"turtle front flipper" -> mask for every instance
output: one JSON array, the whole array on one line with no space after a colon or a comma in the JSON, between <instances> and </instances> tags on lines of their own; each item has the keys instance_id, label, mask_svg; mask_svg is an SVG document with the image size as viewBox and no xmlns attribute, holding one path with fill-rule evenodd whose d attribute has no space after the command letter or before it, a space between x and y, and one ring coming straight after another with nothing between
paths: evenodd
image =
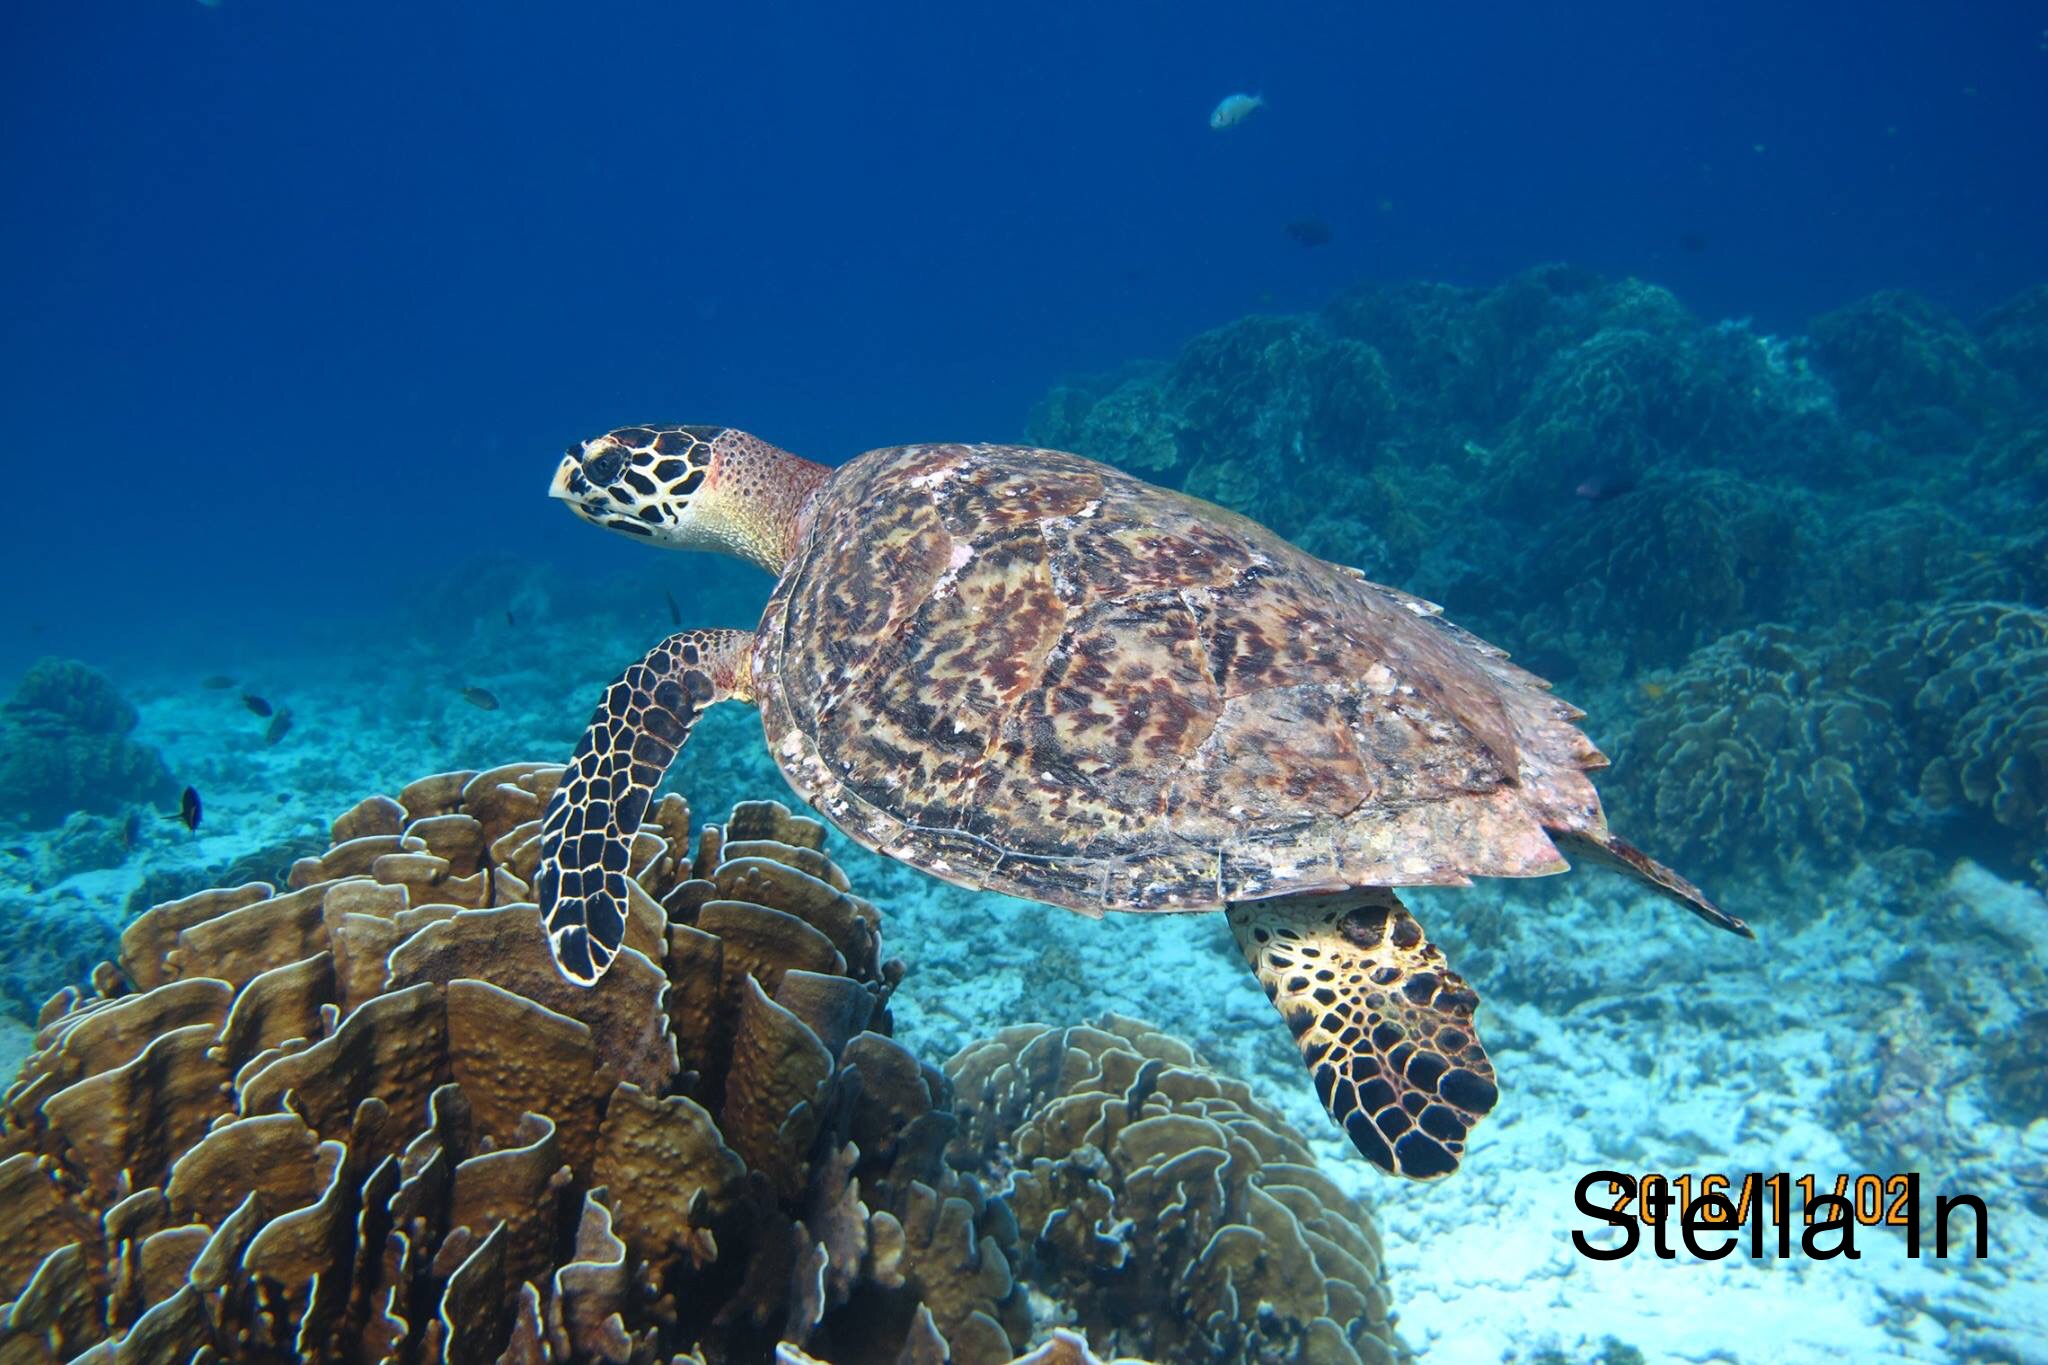
<instances>
[{"instance_id":1,"label":"turtle front flipper","mask_svg":"<svg viewBox=\"0 0 2048 1365\"><path fill-rule=\"evenodd\" d=\"M752 633L734 630L681 632L663 640L607 689L544 815L536 891L549 946L559 970L571 981L590 987L602 977L618 952L624 932L631 844L654 792L703 708L729 698L748 699Z\"/></svg>"},{"instance_id":2,"label":"turtle front flipper","mask_svg":"<svg viewBox=\"0 0 2048 1365\"><path fill-rule=\"evenodd\" d=\"M1333 895L1299 896L1230 904L1227 917L1241 950L1294 1035L1326 1109L1362 1154L1384 1170L1415 1179L1435 1179L1457 1169L1468 1132L1497 1100L1494 1072L1472 1024L1478 997L1451 971L1402 903L1386 888L1365 888Z\"/></svg>"}]
</instances>

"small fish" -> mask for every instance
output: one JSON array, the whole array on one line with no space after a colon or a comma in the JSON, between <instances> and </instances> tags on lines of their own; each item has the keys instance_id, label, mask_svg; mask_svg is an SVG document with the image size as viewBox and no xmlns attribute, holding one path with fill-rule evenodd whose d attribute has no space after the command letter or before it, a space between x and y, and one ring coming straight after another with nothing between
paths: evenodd
<instances>
[{"instance_id":1,"label":"small fish","mask_svg":"<svg viewBox=\"0 0 2048 1365\"><path fill-rule=\"evenodd\" d=\"M244 694L241 699L245 707L254 714L260 717L270 717L273 713L272 704L262 697L252 694Z\"/></svg>"},{"instance_id":2,"label":"small fish","mask_svg":"<svg viewBox=\"0 0 2048 1365\"><path fill-rule=\"evenodd\" d=\"M1574 489L1575 496L1583 500L1596 503L1603 502L1632 491L1636 486L1636 479L1634 475L1625 471L1602 471L1590 475Z\"/></svg>"},{"instance_id":3,"label":"small fish","mask_svg":"<svg viewBox=\"0 0 2048 1365\"><path fill-rule=\"evenodd\" d=\"M1220 101L1210 115L1209 126L1214 130L1220 131L1234 127L1265 106L1263 96L1240 93L1233 93Z\"/></svg>"},{"instance_id":4,"label":"small fish","mask_svg":"<svg viewBox=\"0 0 2048 1365\"><path fill-rule=\"evenodd\" d=\"M1333 235L1330 225L1320 218L1311 217L1291 221L1285 225L1286 234L1300 245L1306 247L1316 247L1330 243Z\"/></svg>"},{"instance_id":5,"label":"small fish","mask_svg":"<svg viewBox=\"0 0 2048 1365\"><path fill-rule=\"evenodd\" d=\"M233 677L215 674L205 677L201 682L202 688L209 690L225 690L234 686L236 681Z\"/></svg>"},{"instance_id":6,"label":"small fish","mask_svg":"<svg viewBox=\"0 0 2048 1365\"><path fill-rule=\"evenodd\" d=\"M516 628L517 624L514 613L508 609L504 613L505 624L509 627Z\"/></svg>"},{"instance_id":7,"label":"small fish","mask_svg":"<svg viewBox=\"0 0 2048 1365\"><path fill-rule=\"evenodd\" d=\"M275 745L288 734L293 725L293 715L289 707L278 709L265 731L264 739L265 745Z\"/></svg>"},{"instance_id":8,"label":"small fish","mask_svg":"<svg viewBox=\"0 0 2048 1365\"><path fill-rule=\"evenodd\" d=\"M1666 694L1668 690L1666 686L1660 683L1652 681L1647 681L1641 684L1642 693L1650 700L1661 700Z\"/></svg>"},{"instance_id":9,"label":"small fish","mask_svg":"<svg viewBox=\"0 0 2048 1365\"><path fill-rule=\"evenodd\" d=\"M281 805L289 803L293 798L293 793L281 791L276 794L275 800L277 804Z\"/></svg>"},{"instance_id":10,"label":"small fish","mask_svg":"<svg viewBox=\"0 0 2048 1365\"><path fill-rule=\"evenodd\" d=\"M491 692L481 687L467 686L461 689L461 696L471 704L485 711L493 711L499 708L499 701Z\"/></svg>"},{"instance_id":11,"label":"small fish","mask_svg":"<svg viewBox=\"0 0 2048 1365\"><path fill-rule=\"evenodd\" d=\"M7 846L5 851L11 855L23 858L33 857L32 851L28 846L17 844Z\"/></svg>"},{"instance_id":12,"label":"small fish","mask_svg":"<svg viewBox=\"0 0 2048 1365\"><path fill-rule=\"evenodd\" d=\"M196 831L202 820L202 806L201 799L195 788L189 786L183 791L180 801L180 819L189 831Z\"/></svg>"},{"instance_id":13,"label":"small fish","mask_svg":"<svg viewBox=\"0 0 2048 1365\"><path fill-rule=\"evenodd\" d=\"M122 829L123 850L132 851L139 843L142 825L140 811L131 808L124 819Z\"/></svg>"},{"instance_id":14,"label":"small fish","mask_svg":"<svg viewBox=\"0 0 2048 1365\"><path fill-rule=\"evenodd\" d=\"M665 596L671 619L672 625L681 625L681 613L679 605L672 591L665 590Z\"/></svg>"},{"instance_id":15,"label":"small fish","mask_svg":"<svg viewBox=\"0 0 2048 1365\"><path fill-rule=\"evenodd\" d=\"M1703 253L1708 247L1710 241L1704 233L1694 230L1682 231L1677 241L1682 251L1693 254Z\"/></svg>"}]
</instances>

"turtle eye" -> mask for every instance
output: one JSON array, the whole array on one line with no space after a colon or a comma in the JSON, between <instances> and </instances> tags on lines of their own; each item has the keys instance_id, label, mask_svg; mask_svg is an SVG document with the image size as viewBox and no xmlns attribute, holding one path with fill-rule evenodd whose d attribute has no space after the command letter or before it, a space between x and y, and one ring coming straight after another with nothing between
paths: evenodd
<instances>
[{"instance_id":1,"label":"turtle eye","mask_svg":"<svg viewBox=\"0 0 2048 1365\"><path fill-rule=\"evenodd\" d=\"M623 470L626 456L619 446L611 445L604 448L602 453L584 459L582 466L584 473L593 483L603 486L616 482Z\"/></svg>"}]
</instances>

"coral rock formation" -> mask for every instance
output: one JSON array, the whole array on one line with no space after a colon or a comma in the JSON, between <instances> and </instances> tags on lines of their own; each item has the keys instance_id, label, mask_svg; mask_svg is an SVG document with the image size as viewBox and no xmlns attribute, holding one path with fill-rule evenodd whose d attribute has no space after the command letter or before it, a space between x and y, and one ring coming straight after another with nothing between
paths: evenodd
<instances>
[{"instance_id":1,"label":"coral rock formation","mask_svg":"<svg viewBox=\"0 0 2048 1365\"><path fill-rule=\"evenodd\" d=\"M771 803L746 803L690 845L689 811L675 795L657 804L637 842L628 946L602 986L582 992L550 965L528 895L542 806L561 770L524 765L433 777L359 805L334 822L332 848L296 863L283 892L261 883L202 892L148 911L125 932L119 961L96 972L93 999L68 990L45 1007L31 1056L0 1111L0 1360L767 1361L781 1339L839 1362L1009 1361L1028 1338L1028 1309L1010 1274L1014 1225L942 1158L955 1127L944 1079L889 1039L888 996L901 969L879 957L878 915L822 853L823 827Z\"/></svg>"},{"instance_id":2,"label":"coral rock formation","mask_svg":"<svg viewBox=\"0 0 2048 1365\"><path fill-rule=\"evenodd\" d=\"M114 814L130 803L175 804L176 788L157 751L130 739L139 716L102 674L76 661L45 659L30 668L0 713L0 815L35 829L57 828L75 811Z\"/></svg>"},{"instance_id":3,"label":"coral rock formation","mask_svg":"<svg viewBox=\"0 0 2048 1365\"><path fill-rule=\"evenodd\" d=\"M951 1153L956 1164L995 1170L1012 1163L1009 1201L1032 1248L1033 1281L1067 1299L1090 1340L1161 1361L1390 1362L1405 1358L1389 1323L1378 1239L1368 1215L1319 1170L1301 1136L1238 1081L1217 1075L1186 1044L1139 1021L1108 1015L1095 1027L1014 1026L965 1049L947 1064L963 1125Z\"/></svg>"}]
</instances>

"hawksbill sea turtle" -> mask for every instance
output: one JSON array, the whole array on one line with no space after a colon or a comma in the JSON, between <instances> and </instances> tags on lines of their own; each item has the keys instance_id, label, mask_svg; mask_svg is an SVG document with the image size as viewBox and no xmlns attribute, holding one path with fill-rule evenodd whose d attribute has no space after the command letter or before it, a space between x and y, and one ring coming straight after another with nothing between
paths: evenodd
<instances>
[{"instance_id":1,"label":"hawksbill sea turtle","mask_svg":"<svg viewBox=\"0 0 2048 1365\"><path fill-rule=\"evenodd\" d=\"M1687 881L1610 833L1587 772L1607 761L1573 723L1581 714L1495 648L1442 619L1436 606L1308 554L1250 519L1068 452L990 444L913 445L873 451L832 469L733 429L631 425L569 448L549 490L586 521L664 546L735 553L779 578L758 628L684 631L661 641L607 690L546 812L536 889L555 963L574 982L594 984L621 949L630 843L655 789L703 709L730 698L758 706L769 747L795 791L855 841L960 886L1008 893L1090 914L1224 911L1244 956L1293 1033L1325 1107L1363 1155L1388 1172L1428 1180L1456 1169L1470 1129L1497 1101L1493 1069L1473 1028L1476 999L1391 889L1562 872L1563 850L1626 870L1721 929L1750 934Z\"/></svg>"}]
</instances>

